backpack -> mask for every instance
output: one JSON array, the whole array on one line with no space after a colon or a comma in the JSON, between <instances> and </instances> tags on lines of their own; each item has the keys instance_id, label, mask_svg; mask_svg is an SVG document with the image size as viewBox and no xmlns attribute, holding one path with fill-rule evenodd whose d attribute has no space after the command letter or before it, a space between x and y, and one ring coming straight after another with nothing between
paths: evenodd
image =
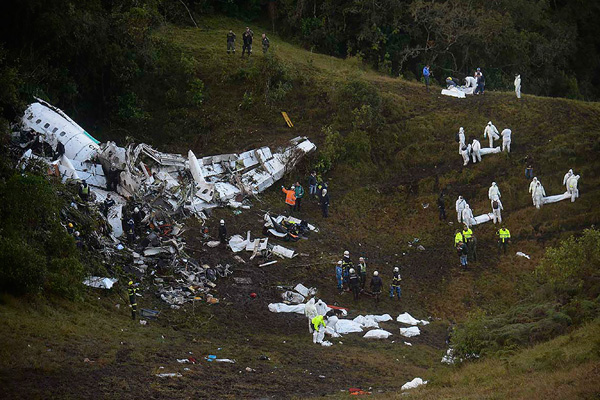
<instances>
[{"instance_id":1,"label":"backpack","mask_svg":"<svg viewBox=\"0 0 600 400\"><path fill-rule=\"evenodd\" d=\"M455 139L457 143L460 142L459 133L457 133L456 132Z\"/></svg>"},{"instance_id":2,"label":"backpack","mask_svg":"<svg viewBox=\"0 0 600 400\"><path fill-rule=\"evenodd\" d=\"M499 204L498 201L494 200L492 203L492 205L493 209L497 209L499 208Z\"/></svg>"}]
</instances>

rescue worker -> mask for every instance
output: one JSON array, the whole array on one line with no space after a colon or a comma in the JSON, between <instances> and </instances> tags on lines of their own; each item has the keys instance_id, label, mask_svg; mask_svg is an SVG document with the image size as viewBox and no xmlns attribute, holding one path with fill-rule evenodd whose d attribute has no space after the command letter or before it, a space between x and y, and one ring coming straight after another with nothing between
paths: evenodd
<instances>
[{"instance_id":1,"label":"rescue worker","mask_svg":"<svg viewBox=\"0 0 600 400\"><path fill-rule=\"evenodd\" d=\"M108 193L106 198L103 203L103 213L105 217L107 217L111 207L112 207L117 203L112 198L110 193Z\"/></svg>"},{"instance_id":2,"label":"rescue worker","mask_svg":"<svg viewBox=\"0 0 600 400\"><path fill-rule=\"evenodd\" d=\"M465 207L462 212L462 221L468 228L474 224L474 218L472 210L468 204L466 204Z\"/></svg>"},{"instance_id":3,"label":"rescue worker","mask_svg":"<svg viewBox=\"0 0 600 400\"><path fill-rule=\"evenodd\" d=\"M300 211L301 207L301 202L305 192L304 188L301 186L299 182L296 182L295 187L295 191L296 203L294 209L296 211Z\"/></svg>"},{"instance_id":4,"label":"rescue worker","mask_svg":"<svg viewBox=\"0 0 600 400\"><path fill-rule=\"evenodd\" d=\"M317 192L317 178L316 171L312 171L311 174L308 179L309 187L309 195L312 196L316 196Z\"/></svg>"},{"instance_id":5,"label":"rescue worker","mask_svg":"<svg viewBox=\"0 0 600 400\"><path fill-rule=\"evenodd\" d=\"M568 192L568 187L567 182L570 177L574 175L573 170L571 169L564 175L563 182L563 186L564 184Z\"/></svg>"},{"instance_id":6,"label":"rescue worker","mask_svg":"<svg viewBox=\"0 0 600 400\"><path fill-rule=\"evenodd\" d=\"M232 53L235 54L235 44L236 36L231 29L230 30L227 35L227 52L228 54Z\"/></svg>"},{"instance_id":7,"label":"rescue worker","mask_svg":"<svg viewBox=\"0 0 600 400\"><path fill-rule=\"evenodd\" d=\"M335 270L336 276L337 287L340 294L343 293L343 263L341 260L337 262Z\"/></svg>"},{"instance_id":8,"label":"rescue worker","mask_svg":"<svg viewBox=\"0 0 600 400\"><path fill-rule=\"evenodd\" d=\"M145 212L141 210L137 207L135 207L132 216L133 220L135 224L136 233L140 235L142 227L142 222L145 217Z\"/></svg>"},{"instance_id":9,"label":"rescue worker","mask_svg":"<svg viewBox=\"0 0 600 400\"><path fill-rule=\"evenodd\" d=\"M473 139L473 141L471 147L472 163L481 162L481 151L480 153L481 148L481 144L477 139Z\"/></svg>"},{"instance_id":10,"label":"rescue worker","mask_svg":"<svg viewBox=\"0 0 600 400\"><path fill-rule=\"evenodd\" d=\"M401 277L399 271L399 267L395 266L397 267L394 267L393 272L392 282L390 286L390 298L394 298L394 294L396 294L398 298L399 301L401 297L401 287L400 289Z\"/></svg>"},{"instance_id":11,"label":"rescue worker","mask_svg":"<svg viewBox=\"0 0 600 400\"><path fill-rule=\"evenodd\" d=\"M465 243L461 241L456 245L456 247L457 253L460 261L461 267L467 268L468 262L468 249Z\"/></svg>"},{"instance_id":12,"label":"rescue worker","mask_svg":"<svg viewBox=\"0 0 600 400\"><path fill-rule=\"evenodd\" d=\"M264 32L262 35L262 41L263 53L266 54L270 46L270 42L268 38Z\"/></svg>"},{"instance_id":13,"label":"rescue worker","mask_svg":"<svg viewBox=\"0 0 600 400\"><path fill-rule=\"evenodd\" d=\"M252 52L253 31L251 31L249 27L246 27L246 31L244 32L242 36L243 42L243 48L241 57L243 58L244 57L244 53L248 53L247 54L249 58Z\"/></svg>"},{"instance_id":14,"label":"rescue worker","mask_svg":"<svg viewBox=\"0 0 600 400\"><path fill-rule=\"evenodd\" d=\"M374 271L373 276L370 283L370 288L375 300L375 303L378 304L380 300L381 291L382 291L383 282L379 275L378 271Z\"/></svg>"},{"instance_id":15,"label":"rescue worker","mask_svg":"<svg viewBox=\"0 0 600 400\"><path fill-rule=\"evenodd\" d=\"M528 165L525 170L525 175L527 179L532 179L534 177L533 172L533 167L530 165Z\"/></svg>"},{"instance_id":16,"label":"rescue worker","mask_svg":"<svg viewBox=\"0 0 600 400\"><path fill-rule=\"evenodd\" d=\"M222 219L221 218L218 231L219 239L222 244L226 244L227 240L227 229L225 223L226 222Z\"/></svg>"},{"instance_id":17,"label":"rescue worker","mask_svg":"<svg viewBox=\"0 0 600 400\"><path fill-rule=\"evenodd\" d=\"M71 223L69 222L67 226L67 233L71 235L75 234L73 233L75 232L73 223Z\"/></svg>"},{"instance_id":18,"label":"rescue worker","mask_svg":"<svg viewBox=\"0 0 600 400\"><path fill-rule=\"evenodd\" d=\"M499 198L493 200L491 200L491 204L494 224L498 221L499 223L503 223L502 222L501 210L503 210L503 206Z\"/></svg>"},{"instance_id":19,"label":"rescue worker","mask_svg":"<svg viewBox=\"0 0 600 400\"><path fill-rule=\"evenodd\" d=\"M286 195L285 203L289 206L290 215L293 211L296 203L295 186L292 185L290 189L289 190L282 186L282 190Z\"/></svg>"},{"instance_id":20,"label":"rescue worker","mask_svg":"<svg viewBox=\"0 0 600 400\"><path fill-rule=\"evenodd\" d=\"M322 197L323 195L323 190L328 189L327 183L320 179L318 179L316 189L318 198Z\"/></svg>"},{"instance_id":21,"label":"rescue worker","mask_svg":"<svg viewBox=\"0 0 600 400\"><path fill-rule=\"evenodd\" d=\"M468 165L470 158L471 149L471 145L470 144L468 145L463 145L462 149L461 154L463 158L463 166L464 166Z\"/></svg>"},{"instance_id":22,"label":"rescue worker","mask_svg":"<svg viewBox=\"0 0 600 400\"><path fill-rule=\"evenodd\" d=\"M475 95L482 94L484 94L485 86L485 78L483 74L481 73L479 69L477 73L479 75L476 77L477 81L477 86L474 92Z\"/></svg>"},{"instance_id":23,"label":"rescue worker","mask_svg":"<svg viewBox=\"0 0 600 400\"><path fill-rule=\"evenodd\" d=\"M83 243L80 236L80 232L79 231L75 231L73 235L74 238L76 243L76 247L80 249L83 247Z\"/></svg>"},{"instance_id":24,"label":"rescue worker","mask_svg":"<svg viewBox=\"0 0 600 400\"><path fill-rule=\"evenodd\" d=\"M127 222L126 225L126 230L125 230L127 237L128 243L130 246L134 244L135 238L135 224L134 220L130 218Z\"/></svg>"},{"instance_id":25,"label":"rescue worker","mask_svg":"<svg viewBox=\"0 0 600 400\"><path fill-rule=\"evenodd\" d=\"M342 261L343 277L343 281L346 288L348 287L349 271L351 269L354 267L352 262L350 258L350 252L346 250L343 255Z\"/></svg>"},{"instance_id":26,"label":"rescue worker","mask_svg":"<svg viewBox=\"0 0 600 400\"><path fill-rule=\"evenodd\" d=\"M502 139L503 137L502 148L503 153L506 150L509 154L510 152L511 138L512 131L510 129L506 128L501 132Z\"/></svg>"},{"instance_id":27,"label":"rescue worker","mask_svg":"<svg viewBox=\"0 0 600 400\"><path fill-rule=\"evenodd\" d=\"M130 302L132 320L136 320L137 306L137 297L136 299L138 289L132 280L130 280L128 284L128 294Z\"/></svg>"},{"instance_id":28,"label":"rescue worker","mask_svg":"<svg viewBox=\"0 0 600 400\"><path fill-rule=\"evenodd\" d=\"M521 97L521 78L519 74L517 74L516 73L514 83L516 96L519 100Z\"/></svg>"},{"instance_id":29,"label":"rescue worker","mask_svg":"<svg viewBox=\"0 0 600 400\"><path fill-rule=\"evenodd\" d=\"M492 183L489 189L488 190L488 197L491 201L492 200L496 198L500 198L501 196L501 194L497 185L496 182L492 182Z\"/></svg>"},{"instance_id":30,"label":"rescue worker","mask_svg":"<svg viewBox=\"0 0 600 400\"><path fill-rule=\"evenodd\" d=\"M447 88L449 89L457 86L456 81L455 83L452 77L447 77L445 81L446 81Z\"/></svg>"},{"instance_id":31,"label":"rescue worker","mask_svg":"<svg viewBox=\"0 0 600 400\"><path fill-rule=\"evenodd\" d=\"M360 283L361 289L365 289L366 280L367 266L364 257L359 257L358 269L358 273L360 278Z\"/></svg>"},{"instance_id":32,"label":"rescue worker","mask_svg":"<svg viewBox=\"0 0 600 400\"><path fill-rule=\"evenodd\" d=\"M575 199L579 197L578 182L580 178L580 176L578 175L574 175L569 178L567 182L567 190L570 195L571 193L571 202L575 202Z\"/></svg>"},{"instance_id":33,"label":"rescue worker","mask_svg":"<svg viewBox=\"0 0 600 400\"><path fill-rule=\"evenodd\" d=\"M492 123L492 121L489 121L485 129L484 130L484 139L489 136L489 147L493 149L493 142L494 140L498 140L500 138L499 133L497 129Z\"/></svg>"},{"instance_id":34,"label":"rescue worker","mask_svg":"<svg viewBox=\"0 0 600 400\"><path fill-rule=\"evenodd\" d=\"M467 204L465 200L464 200L462 196L458 196L458 198L456 202L455 207L457 214L457 219L460 224L462 221L462 212Z\"/></svg>"},{"instance_id":35,"label":"rescue worker","mask_svg":"<svg viewBox=\"0 0 600 400\"><path fill-rule=\"evenodd\" d=\"M464 147L466 142L464 128L460 126L458 135L459 151L459 155L462 155L463 147Z\"/></svg>"},{"instance_id":36,"label":"rescue worker","mask_svg":"<svg viewBox=\"0 0 600 400\"><path fill-rule=\"evenodd\" d=\"M544 187L540 184L542 183L538 181L534 190L533 195L533 202L534 206L538 209L543 205L543 199L546 195Z\"/></svg>"},{"instance_id":37,"label":"rescue worker","mask_svg":"<svg viewBox=\"0 0 600 400\"><path fill-rule=\"evenodd\" d=\"M304 312L308 322L309 332L309 333L313 333L313 328L312 321L318 314L317 309L315 304L315 300L316 299L312 298L306 303Z\"/></svg>"},{"instance_id":38,"label":"rescue worker","mask_svg":"<svg viewBox=\"0 0 600 400\"><path fill-rule=\"evenodd\" d=\"M324 218L328 218L328 211L330 203L330 198L327 189L322 189L322 194L320 198L320 204L322 211L322 215Z\"/></svg>"},{"instance_id":39,"label":"rescue worker","mask_svg":"<svg viewBox=\"0 0 600 400\"><path fill-rule=\"evenodd\" d=\"M455 233L454 240L455 246L458 245L459 242L464 242L465 239L464 238L463 234L460 230L456 230Z\"/></svg>"},{"instance_id":40,"label":"rescue worker","mask_svg":"<svg viewBox=\"0 0 600 400\"><path fill-rule=\"evenodd\" d=\"M313 327L314 331L313 336L313 343L317 344L322 342L324 338L325 327L326 327L323 316L321 315L316 315L312 320Z\"/></svg>"},{"instance_id":41,"label":"rescue worker","mask_svg":"<svg viewBox=\"0 0 600 400\"><path fill-rule=\"evenodd\" d=\"M502 226L496 233L499 239L498 240L498 254L500 255L501 250L503 250L504 254L506 254L508 242L510 241L510 232L503 224Z\"/></svg>"},{"instance_id":42,"label":"rescue worker","mask_svg":"<svg viewBox=\"0 0 600 400\"><path fill-rule=\"evenodd\" d=\"M534 198L535 189L539 181L538 181L537 177L534 177L529 186L529 193L530 193L532 197L532 201ZM535 200L534 202L534 207L535 205Z\"/></svg>"},{"instance_id":43,"label":"rescue worker","mask_svg":"<svg viewBox=\"0 0 600 400\"><path fill-rule=\"evenodd\" d=\"M80 185L79 188L79 195L81 199L85 202L89 201L90 188L86 181L87 180L82 180Z\"/></svg>"},{"instance_id":44,"label":"rescue worker","mask_svg":"<svg viewBox=\"0 0 600 400\"><path fill-rule=\"evenodd\" d=\"M465 225L463 229L462 233L464 240L465 241L463 241L467 247L468 255L468 260L471 261L476 261L476 239L472 231L469 227Z\"/></svg>"},{"instance_id":45,"label":"rescue worker","mask_svg":"<svg viewBox=\"0 0 600 400\"><path fill-rule=\"evenodd\" d=\"M425 82L426 86L426 90L429 91L430 78L431 76L430 67L431 66L427 65L423 68L423 75Z\"/></svg>"},{"instance_id":46,"label":"rescue worker","mask_svg":"<svg viewBox=\"0 0 600 400\"><path fill-rule=\"evenodd\" d=\"M354 268L350 268L349 271L348 281L349 285L350 288L353 293L354 297L354 301L358 300L361 289L360 288L360 279Z\"/></svg>"},{"instance_id":47,"label":"rescue worker","mask_svg":"<svg viewBox=\"0 0 600 400\"><path fill-rule=\"evenodd\" d=\"M445 204L443 197L443 193L440 193L440 195L437 200L437 204L439 211L439 220L444 220L446 219Z\"/></svg>"},{"instance_id":48,"label":"rescue worker","mask_svg":"<svg viewBox=\"0 0 600 400\"><path fill-rule=\"evenodd\" d=\"M477 82L475 77L474 77L469 76L465 77L465 87L468 88L472 87L475 88L476 86L476 82Z\"/></svg>"}]
</instances>

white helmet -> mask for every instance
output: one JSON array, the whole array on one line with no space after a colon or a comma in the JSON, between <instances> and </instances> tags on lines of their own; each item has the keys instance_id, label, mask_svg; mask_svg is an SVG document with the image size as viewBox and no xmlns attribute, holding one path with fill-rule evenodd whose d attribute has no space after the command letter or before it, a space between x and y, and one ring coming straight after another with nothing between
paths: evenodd
<instances>
[{"instance_id":1,"label":"white helmet","mask_svg":"<svg viewBox=\"0 0 600 400\"><path fill-rule=\"evenodd\" d=\"M327 194L327 189L323 189L322 192L323 195Z\"/></svg>"},{"instance_id":2,"label":"white helmet","mask_svg":"<svg viewBox=\"0 0 600 400\"><path fill-rule=\"evenodd\" d=\"M349 271L349 273L355 273L355 271L352 267Z\"/></svg>"},{"instance_id":3,"label":"white helmet","mask_svg":"<svg viewBox=\"0 0 600 400\"><path fill-rule=\"evenodd\" d=\"M135 207L134 210L135 213L138 213L139 212L139 208L137 207Z\"/></svg>"},{"instance_id":4,"label":"white helmet","mask_svg":"<svg viewBox=\"0 0 600 400\"><path fill-rule=\"evenodd\" d=\"M343 263L343 261L341 260L337 262L338 265L342 265Z\"/></svg>"},{"instance_id":5,"label":"white helmet","mask_svg":"<svg viewBox=\"0 0 600 400\"><path fill-rule=\"evenodd\" d=\"M393 271L395 272L399 272L399 268L397 267L395 267Z\"/></svg>"},{"instance_id":6,"label":"white helmet","mask_svg":"<svg viewBox=\"0 0 600 400\"><path fill-rule=\"evenodd\" d=\"M345 250L347 251L344 251L344 256L349 256L350 255L349 251Z\"/></svg>"},{"instance_id":7,"label":"white helmet","mask_svg":"<svg viewBox=\"0 0 600 400\"><path fill-rule=\"evenodd\" d=\"M222 218L220 221L221 226L222 225L226 224L225 223L225 222Z\"/></svg>"},{"instance_id":8,"label":"white helmet","mask_svg":"<svg viewBox=\"0 0 600 400\"><path fill-rule=\"evenodd\" d=\"M374 271L373 276L378 276L379 275L378 271Z\"/></svg>"},{"instance_id":9,"label":"white helmet","mask_svg":"<svg viewBox=\"0 0 600 400\"><path fill-rule=\"evenodd\" d=\"M291 190L294 190L295 188L295 187L293 184L291 187Z\"/></svg>"},{"instance_id":10,"label":"white helmet","mask_svg":"<svg viewBox=\"0 0 600 400\"><path fill-rule=\"evenodd\" d=\"M492 125L492 121L489 121L488 124L489 125L491 126Z\"/></svg>"},{"instance_id":11,"label":"white helmet","mask_svg":"<svg viewBox=\"0 0 600 400\"><path fill-rule=\"evenodd\" d=\"M492 182L492 186L496 186L496 182Z\"/></svg>"},{"instance_id":12,"label":"white helmet","mask_svg":"<svg viewBox=\"0 0 600 400\"><path fill-rule=\"evenodd\" d=\"M364 257L359 257L359 261L365 261Z\"/></svg>"}]
</instances>

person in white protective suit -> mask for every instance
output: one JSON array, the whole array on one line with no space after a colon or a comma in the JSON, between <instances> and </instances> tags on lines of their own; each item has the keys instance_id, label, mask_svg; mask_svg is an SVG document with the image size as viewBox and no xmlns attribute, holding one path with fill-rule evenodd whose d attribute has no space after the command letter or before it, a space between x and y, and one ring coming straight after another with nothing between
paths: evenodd
<instances>
[{"instance_id":1,"label":"person in white protective suit","mask_svg":"<svg viewBox=\"0 0 600 400\"><path fill-rule=\"evenodd\" d=\"M464 200L462 196L458 196L455 207L457 214L457 219L460 224L462 221L462 212L467 204L465 200Z\"/></svg>"},{"instance_id":2,"label":"person in white protective suit","mask_svg":"<svg viewBox=\"0 0 600 400\"><path fill-rule=\"evenodd\" d=\"M502 151L506 151L505 150L510 154L511 137L512 132L510 129L506 128L501 132L502 139L503 137L502 147Z\"/></svg>"},{"instance_id":3,"label":"person in white protective suit","mask_svg":"<svg viewBox=\"0 0 600 400\"><path fill-rule=\"evenodd\" d=\"M464 161L463 166L466 166L469 162L471 151L472 148L470 144L468 145L463 145L461 152L461 154L463 158Z\"/></svg>"},{"instance_id":4,"label":"person in white protective suit","mask_svg":"<svg viewBox=\"0 0 600 400\"><path fill-rule=\"evenodd\" d=\"M578 185L578 181L581 177L578 175L574 175L569 178L567 182L568 193L571 194L571 202L575 202L575 199L579 197L579 191L577 187Z\"/></svg>"},{"instance_id":5,"label":"person in white protective suit","mask_svg":"<svg viewBox=\"0 0 600 400\"><path fill-rule=\"evenodd\" d=\"M463 127L460 127L458 135L459 137L459 154L462 155L462 149L465 144L465 133Z\"/></svg>"},{"instance_id":6,"label":"person in white protective suit","mask_svg":"<svg viewBox=\"0 0 600 400\"><path fill-rule=\"evenodd\" d=\"M473 139L472 146L471 145L472 163L481 162L481 154L480 149L481 151L481 146L480 142L476 139Z\"/></svg>"},{"instance_id":7,"label":"person in white protective suit","mask_svg":"<svg viewBox=\"0 0 600 400\"><path fill-rule=\"evenodd\" d=\"M573 171L572 169L568 169L570 170L564 175L563 182L563 186L564 184L568 192L568 187L567 183L568 179L574 175Z\"/></svg>"},{"instance_id":8,"label":"person in white protective suit","mask_svg":"<svg viewBox=\"0 0 600 400\"><path fill-rule=\"evenodd\" d=\"M467 76L465 79L465 85L467 88L471 87L475 88L477 85L477 81L475 77Z\"/></svg>"},{"instance_id":9,"label":"person in white protective suit","mask_svg":"<svg viewBox=\"0 0 600 400\"><path fill-rule=\"evenodd\" d=\"M533 194L533 201L534 205L538 210L543 204L543 199L546 195L544 187L543 187L539 181L536 184Z\"/></svg>"},{"instance_id":10,"label":"person in white protective suit","mask_svg":"<svg viewBox=\"0 0 600 400\"><path fill-rule=\"evenodd\" d=\"M467 227L467 229L471 227L474 223L474 218L473 213L469 205L467 204L466 203L465 207L462 212L462 218L463 222Z\"/></svg>"},{"instance_id":11,"label":"person in white protective suit","mask_svg":"<svg viewBox=\"0 0 600 400\"><path fill-rule=\"evenodd\" d=\"M492 123L492 121L489 121L485 129L484 130L484 139L488 137L489 137L489 147L493 149L493 142L494 140L498 140L500 138L499 133L497 129Z\"/></svg>"},{"instance_id":12,"label":"person in white protective suit","mask_svg":"<svg viewBox=\"0 0 600 400\"><path fill-rule=\"evenodd\" d=\"M309 333L313 333L313 330L312 319L318 315L317 311L314 298L311 298L306 304L304 313L308 320L309 329Z\"/></svg>"},{"instance_id":13,"label":"person in white protective suit","mask_svg":"<svg viewBox=\"0 0 600 400\"><path fill-rule=\"evenodd\" d=\"M492 182L492 183L488 191L488 197L490 200L494 200L496 198L500 198L501 196L501 194L496 182Z\"/></svg>"},{"instance_id":14,"label":"person in white protective suit","mask_svg":"<svg viewBox=\"0 0 600 400\"><path fill-rule=\"evenodd\" d=\"M521 97L521 78L519 74L517 74L515 78L514 83L516 96L519 100Z\"/></svg>"},{"instance_id":15,"label":"person in white protective suit","mask_svg":"<svg viewBox=\"0 0 600 400\"><path fill-rule=\"evenodd\" d=\"M529 193L530 193L532 197L532 201L534 199L534 195L535 189L536 186L539 181L538 181L537 177L534 177L529 186ZM534 204L535 206L535 203Z\"/></svg>"},{"instance_id":16,"label":"person in white protective suit","mask_svg":"<svg viewBox=\"0 0 600 400\"><path fill-rule=\"evenodd\" d=\"M499 198L494 199L496 200L491 200L491 204L494 224L498 221L498 222L502 223L501 209L502 210L503 210L503 206Z\"/></svg>"}]
</instances>

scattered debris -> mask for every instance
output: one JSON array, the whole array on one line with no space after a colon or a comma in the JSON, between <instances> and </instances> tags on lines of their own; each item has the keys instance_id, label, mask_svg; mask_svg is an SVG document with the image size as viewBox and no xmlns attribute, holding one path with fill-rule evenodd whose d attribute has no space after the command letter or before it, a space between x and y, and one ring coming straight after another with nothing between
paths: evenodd
<instances>
[{"instance_id":1,"label":"scattered debris","mask_svg":"<svg viewBox=\"0 0 600 400\"><path fill-rule=\"evenodd\" d=\"M404 344L408 346L412 346L412 343L411 343L404 341Z\"/></svg>"},{"instance_id":2,"label":"scattered debris","mask_svg":"<svg viewBox=\"0 0 600 400\"><path fill-rule=\"evenodd\" d=\"M399 322L409 325L425 325L429 324L429 322L425 320L418 320L411 316L409 313L405 312L405 313L399 315L396 320Z\"/></svg>"},{"instance_id":3,"label":"scattered debris","mask_svg":"<svg viewBox=\"0 0 600 400\"><path fill-rule=\"evenodd\" d=\"M161 374L156 374L154 375L160 378L180 377L184 376L180 373L159 373Z\"/></svg>"},{"instance_id":4,"label":"scattered debris","mask_svg":"<svg viewBox=\"0 0 600 400\"><path fill-rule=\"evenodd\" d=\"M370 331L369 331L362 337L364 338L379 339L386 339L393 334L389 332L382 329L375 329Z\"/></svg>"},{"instance_id":5,"label":"scattered debris","mask_svg":"<svg viewBox=\"0 0 600 400\"><path fill-rule=\"evenodd\" d=\"M528 259L530 259L532 258L528 255L524 253L519 251L520 252L516 252L516 255L522 257L524 257Z\"/></svg>"},{"instance_id":6,"label":"scattered debris","mask_svg":"<svg viewBox=\"0 0 600 400\"><path fill-rule=\"evenodd\" d=\"M447 351L446 353L441 360L442 363L452 365L455 363L454 350L451 346Z\"/></svg>"},{"instance_id":7,"label":"scattered debris","mask_svg":"<svg viewBox=\"0 0 600 400\"><path fill-rule=\"evenodd\" d=\"M401 388L401 390L406 390L413 389L419 386L427 384L427 381L423 381L422 379L417 377L418 378L415 378L411 381L404 384Z\"/></svg>"},{"instance_id":8,"label":"scattered debris","mask_svg":"<svg viewBox=\"0 0 600 400\"><path fill-rule=\"evenodd\" d=\"M256 372L256 370L252 368L248 367L246 367L245 370L247 372Z\"/></svg>"},{"instance_id":9,"label":"scattered debris","mask_svg":"<svg viewBox=\"0 0 600 400\"><path fill-rule=\"evenodd\" d=\"M268 262L261 264L259 264L259 267L263 267L265 266L272 265L278 262L279 261L276 260Z\"/></svg>"},{"instance_id":10,"label":"scattered debris","mask_svg":"<svg viewBox=\"0 0 600 400\"><path fill-rule=\"evenodd\" d=\"M115 278L97 277L93 276L88 278L83 281L83 284L90 287L105 289L111 289L114 284L119 280Z\"/></svg>"},{"instance_id":11,"label":"scattered debris","mask_svg":"<svg viewBox=\"0 0 600 400\"><path fill-rule=\"evenodd\" d=\"M294 288L295 291L299 293L305 297L313 296L317 293L317 289L315 288L310 288L310 289L303 285L299 283Z\"/></svg>"},{"instance_id":12,"label":"scattered debris","mask_svg":"<svg viewBox=\"0 0 600 400\"><path fill-rule=\"evenodd\" d=\"M140 325L144 326L147 325L147 321L145 320L141 320L139 321Z\"/></svg>"},{"instance_id":13,"label":"scattered debris","mask_svg":"<svg viewBox=\"0 0 600 400\"><path fill-rule=\"evenodd\" d=\"M403 336L408 337L412 337L420 335L420 331L418 327L414 326L410 326L412 327L404 328L400 328L400 334Z\"/></svg>"}]
</instances>

